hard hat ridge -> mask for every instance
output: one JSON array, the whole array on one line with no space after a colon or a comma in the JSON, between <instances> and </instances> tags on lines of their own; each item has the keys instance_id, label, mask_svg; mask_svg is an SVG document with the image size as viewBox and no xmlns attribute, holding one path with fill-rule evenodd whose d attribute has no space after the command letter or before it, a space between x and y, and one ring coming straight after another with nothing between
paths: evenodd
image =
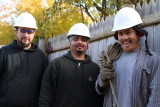
<instances>
[{"instance_id":1,"label":"hard hat ridge","mask_svg":"<svg viewBox=\"0 0 160 107\"><path fill-rule=\"evenodd\" d=\"M30 28L37 29L36 22L35 18L29 13L23 13L19 15L15 21L14 27L23 27Z\"/></svg>"},{"instance_id":2,"label":"hard hat ridge","mask_svg":"<svg viewBox=\"0 0 160 107\"><path fill-rule=\"evenodd\" d=\"M92 38L90 36L89 29L85 24L81 23L76 23L78 24L73 25L70 29L67 35L68 39L70 36L76 35L74 36L84 36L88 38Z\"/></svg>"},{"instance_id":3,"label":"hard hat ridge","mask_svg":"<svg viewBox=\"0 0 160 107\"><path fill-rule=\"evenodd\" d=\"M129 7L125 7L121 9L120 9L115 16L114 21L114 25L112 31L116 31L116 32L114 36L117 41L118 39L118 35L117 31L120 30L121 30L133 27L141 24L142 22L142 20L139 14L135 9ZM143 34L141 35L139 36L141 36L145 35Z\"/></svg>"},{"instance_id":4,"label":"hard hat ridge","mask_svg":"<svg viewBox=\"0 0 160 107\"><path fill-rule=\"evenodd\" d=\"M142 22L141 18L139 14L135 9L129 7L125 7L121 9L120 9L115 16L114 23L114 25L112 31L115 31L129 28L134 26L137 25L141 24Z\"/></svg>"}]
</instances>

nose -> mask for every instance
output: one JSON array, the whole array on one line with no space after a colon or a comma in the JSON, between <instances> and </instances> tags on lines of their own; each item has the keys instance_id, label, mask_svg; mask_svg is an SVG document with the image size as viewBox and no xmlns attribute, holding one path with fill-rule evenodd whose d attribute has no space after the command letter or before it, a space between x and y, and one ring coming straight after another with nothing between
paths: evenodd
<instances>
[{"instance_id":1,"label":"nose","mask_svg":"<svg viewBox=\"0 0 160 107\"><path fill-rule=\"evenodd\" d=\"M28 32L24 32L23 35L24 37L28 37Z\"/></svg>"},{"instance_id":2,"label":"nose","mask_svg":"<svg viewBox=\"0 0 160 107\"><path fill-rule=\"evenodd\" d=\"M125 34L124 33L122 37L124 40L129 38L128 37L126 34Z\"/></svg>"},{"instance_id":3,"label":"nose","mask_svg":"<svg viewBox=\"0 0 160 107\"><path fill-rule=\"evenodd\" d=\"M78 39L78 43L82 43L82 40L80 39Z\"/></svg>"}]
</instances>

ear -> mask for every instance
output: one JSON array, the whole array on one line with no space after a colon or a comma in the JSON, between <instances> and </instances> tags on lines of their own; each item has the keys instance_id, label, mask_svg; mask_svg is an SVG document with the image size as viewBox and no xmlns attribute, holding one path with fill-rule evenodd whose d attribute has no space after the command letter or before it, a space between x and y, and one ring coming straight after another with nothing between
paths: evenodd
<instances>
[{"instance_id":1,"label":"ear","mask_svg":"<svg viewBox=\"0 0 160 107\"><path fill-rule=\"evenodd\" d=\"M16 30L15 28L15 34L17 37L18 32L17 28Z\"/></svg>"}]
</instances>

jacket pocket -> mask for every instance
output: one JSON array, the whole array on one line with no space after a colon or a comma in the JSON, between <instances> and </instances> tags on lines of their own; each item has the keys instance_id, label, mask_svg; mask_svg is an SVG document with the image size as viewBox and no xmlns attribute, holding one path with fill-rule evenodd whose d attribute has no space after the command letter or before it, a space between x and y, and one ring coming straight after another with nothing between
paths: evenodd
<instances>
[{"instance_id":1,"label":"jacket pocket","mask_svg":"<svg viewBox=\"0 0 160 107\"><path fill-rule=\"evenodd\" d=\"M147 89L149 87L149 83L151 72L152 71L148 68L146 68L142 70L142 74L141 83L141 88L143 89Z\"/></svg>"},{"instance_id":2,"label":"jacket pocket","mask_svg":"<svg viewBox=\"0 0 160 107\"><path fill-rule=\"evenodd\" d=\"M88 79L89 84L91 92L93 93L91 94L95 93L94 94L96 93L95 88L95 81L92 76L89 76Z\"/></svg>"},{"instance_id":3,"label":"jacket pocket","mask_svg":"<svg viewBox=\"0 0 160 107\"><path fill-rule=\"evenodd\" d=\"M141 95L140 96L142 97L142 101L145 106L148 102L148 100L150 93L149 87L151 74L151 70L148 68L142 70L142 75L140 89L140 93Z\"/></svg>"}]
</instances>

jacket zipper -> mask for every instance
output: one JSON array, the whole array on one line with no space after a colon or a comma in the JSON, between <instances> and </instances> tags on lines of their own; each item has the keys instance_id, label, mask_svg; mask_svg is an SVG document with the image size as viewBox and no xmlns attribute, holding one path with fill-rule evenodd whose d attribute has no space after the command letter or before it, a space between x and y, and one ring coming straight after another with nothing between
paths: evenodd
<instances>
[{"instance_id":1,"label":"jacket zipper","mask_svg":"<svg viewBox=\"0 0 160 107\"><path fill-rule=\"evenodd\" d=\"M81 63L78 63L78 69L80 67Z\"/></svg>"}]
</instances>

